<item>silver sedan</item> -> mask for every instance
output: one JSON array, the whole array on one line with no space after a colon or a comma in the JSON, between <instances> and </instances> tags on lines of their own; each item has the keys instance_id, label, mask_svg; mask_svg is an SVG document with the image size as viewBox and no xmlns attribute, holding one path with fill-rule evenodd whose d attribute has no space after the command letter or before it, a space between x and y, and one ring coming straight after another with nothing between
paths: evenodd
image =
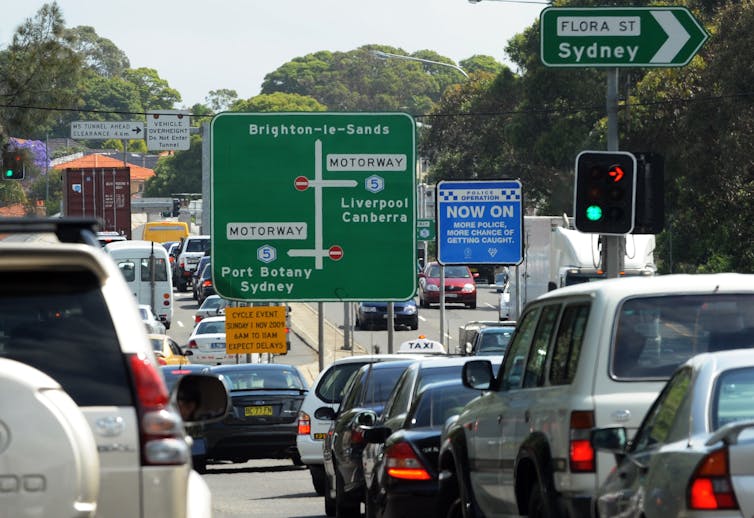
<instances>
[{"instance_id":1,"label":"silver sedan","mask_svg":"<svg viewBox=\"0 0 754 518\"><path fill-rule=\"evenodd\" d=\"M592 441L595 448L614 452L619 464L599 489L594 500L594 512L601 517L661 517L682 516L749 517L754 515L754 352L750 348L695 356L678 369L653 404L632 441L627 442L625 428L608 428L593 430Z\"/></svg>"}]
</instances>

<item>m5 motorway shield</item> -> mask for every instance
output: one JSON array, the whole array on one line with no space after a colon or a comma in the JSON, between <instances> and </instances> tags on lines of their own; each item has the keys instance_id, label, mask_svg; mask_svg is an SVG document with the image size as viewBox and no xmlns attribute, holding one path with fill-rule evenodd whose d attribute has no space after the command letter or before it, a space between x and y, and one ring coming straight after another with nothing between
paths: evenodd
<instances>
[{"instance_id":1,"label":"m5 motorway shield","mask_svg":"<svg viewBox=\"0 0 754 518\"><path fill-rule=\"evenodd\" d=\"M546 8L540 15L541 60L545 66L554 67L674 67L687 65L708 38L706 31L685 7L655 7L617 8L607 7L585 8Z\"/></svg>"},{"instance_id":2,"label":"m5 motorway shield","mask_svg":"<svg viewBox=\"0 0 754 518\"><path fill-rule=\"evenodd\" d=\"M220 113L211 122L212 264L215 289L221 296L236 300L271 301L398 301L412 298L416 289L416 238L415 121L404 113L300 113Z\"/></svg>"}]
</instances>

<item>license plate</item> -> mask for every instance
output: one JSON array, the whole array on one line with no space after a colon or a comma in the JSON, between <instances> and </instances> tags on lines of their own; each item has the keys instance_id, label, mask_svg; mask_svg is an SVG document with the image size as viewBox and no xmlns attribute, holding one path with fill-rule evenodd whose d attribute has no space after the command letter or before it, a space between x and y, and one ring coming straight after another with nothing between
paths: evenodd
<instances>
[{"instance_id":1,"label":"license plate","mask_svg":"<svg viewBox=\"0 0 754 518\"><path fill-rule=\"evenodd\" d=\"M246 416L273 416L272 406L267 405L265 406L249 406L245 407L244 414Z\"/></svg>"},{"instance_id":2,"label":"license plate","mask_svg":"<svg viewBox=\"0 0 754 518\"><path fill-rule=\"evenodd\" d=\"M219 342L215 342L210 344L210 348L213 349L223 349L226 347L225 343Z\"/></svg>"},{"instance_id":3,"label":"license plate","mask_svg":"<svg viewBox=\"0 0 754 518\"><path fill-rule=\"evenodd\" d=\"M323 440L326 438L327 434L325 433L314 433L313 436L314 440Z\"/></svg>"},{"instance_id":4,"label":"license plate","mask_svg":"<svg viewBox=\"0 0 754 518\"><path fill-rule=\"evenodd\" d=\"M454 293L447 294L446 292L445 297L446 298L457 298L458 295Z\"/></svg>"}]
</instances>

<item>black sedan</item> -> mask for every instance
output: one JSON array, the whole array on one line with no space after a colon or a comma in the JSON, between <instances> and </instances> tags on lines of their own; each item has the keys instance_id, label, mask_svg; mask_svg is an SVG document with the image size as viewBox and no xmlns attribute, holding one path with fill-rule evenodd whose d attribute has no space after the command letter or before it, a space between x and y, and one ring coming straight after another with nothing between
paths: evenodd
<instances>
[{"instance_id":1,"label":"black sedan","mask_svg":"<svg viewBox=\"0 0 754 518\"><path fill-rule=\"evenodd\" d=\"M466 403L481 393L476 390L465 388L460 378L462 368L469 356L418 360L402 374L377 424L360 428L366 445L362 454L366 514L367 518L392 518L431 515L438 496L438 471L437 464L442 428L447 419L460 413ZM493 357L492 361L498 363L503 357Z\"/></svg>"},{"instance_id":2,"label":"black sedan","mask_svg":"<svg viewBox=\"0 0 754 518\"><path fill-rule=\"evenodd\" d=\"M387 328L388 308L388 302L361 302L356 307L356 315L355 328L365 330L383 328ZM404 326L416 331L419 325L418 310L416 302L412 299L406 301L394 303L394 327Z\"/></svg>"},{"instance_id":3,"label":"black sedan","mask_svg":"<svg viewBox=\"0 0 754 518\"><path fill-rule=\"evenodd\" d=\"M296 446L296 439L298 427L298 413L307 390L305 380L296 366L284 364L251 364L220 365L209 368L208 372L218 376L224 382L230 393L232 407L224 421L205 426L208 459L215 461L245 462L251 459L277 459L290 458L297 466L301 462Z\"/></svg>"},{"instance_id":4,"label":"black sedan","mask_svg":"<svg viewBox=\"0 0 754 518\"><path fill-rule=\"evenodd\" d=\"M327 516L337 516L341 518L360 518L360 505L364 498L364 484L362 471L361 454L365 445L359 426L374 424L397 381L403 372L415 360L411 359L366 364L353 374L345 387L343 398L337 413L327 406L319 408L315 413L315 418L334 420L323 443L323 454L326 477L325 500L325 509Z\"/></svg>"}]
</instances>

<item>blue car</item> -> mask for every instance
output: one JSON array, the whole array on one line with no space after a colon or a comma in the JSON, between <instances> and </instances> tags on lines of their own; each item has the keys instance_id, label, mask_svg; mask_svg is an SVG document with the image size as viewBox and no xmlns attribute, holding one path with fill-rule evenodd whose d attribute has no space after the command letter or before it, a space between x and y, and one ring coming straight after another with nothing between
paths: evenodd
<instances>
[{"instance_id":1,"label":"blue car","mask_svg":"<svg viewBox=\"0 0 754 518\"><path fill-rule=\"evenodd\" d=\"M387 329L387 321L388 313L387 302L362 302L357 305L355 325L357 329L365 330L383 328ZM410 328L412 330L418 330L418 309L415 301L412 299L402 302L394 302L394 324L396 328L402 326Z\"/></svg>"}]
</instances>

